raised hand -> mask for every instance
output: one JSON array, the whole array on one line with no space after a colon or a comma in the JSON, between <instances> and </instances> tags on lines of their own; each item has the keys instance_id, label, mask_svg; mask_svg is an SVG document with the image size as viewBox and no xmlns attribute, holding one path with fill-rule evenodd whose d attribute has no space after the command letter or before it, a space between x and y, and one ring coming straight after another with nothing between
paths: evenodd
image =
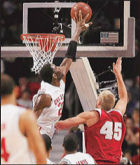
<instances>
[{"instance_id":1,"label":"raised hand","mask_svg":"<svg viewBox=\"0 0 140 165\"><path fill-rule=\"evenodd\" d=\"M117 64L113 63L113 71L115 75L117 75L121 73L122 69L122 59L123 58L119 57L116 62L116 63Z\"/></svg>"}]
</instances>

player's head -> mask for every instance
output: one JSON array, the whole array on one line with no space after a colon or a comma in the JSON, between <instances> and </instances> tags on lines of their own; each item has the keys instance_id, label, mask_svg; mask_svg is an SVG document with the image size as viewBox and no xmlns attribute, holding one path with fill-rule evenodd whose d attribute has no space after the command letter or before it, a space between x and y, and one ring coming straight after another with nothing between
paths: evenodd
<instances>
[{"instance_id":1,"label":"player's head","mask_svg":"<svg viewBox=\"0 0 140 165\"><path fill-rule=\"evenodd\" d=\"M45 143L46 151L49 152L50 152L52 148L52 144L51 140L49 136L45 134L42 134L43 139Z\"/></svg>"},{"instance_id":2,"label":"player's head","mask_svg":"<svg viewBox=\"0 0 140 165\"><path fill-rule=\"evenodd\" d=\"M78 140L77 136L73 133L69 133L69 134L65 136L63 142L63 146L65 150L66 153L72 153L76 151L77 151L78 147Z\"/></svg>"},{"instance_id":3,"label":"player's head","mask_svg":"<svg viewBox=\"0 0 140 165\"><path fill-rule=\"evenodd\" d=\"M61 80L63 76L63 72L61 71L60 67L56 66L53 64L45 64L42 68L40 72L40 76L41 80L42 80L51 84L53 80L57 80L60 81Z\"/></svg>"},{"instance_id":4,"label":"player's head","mask_svg":"<svg viewBox=\"0 0 140 165\"><path fill-rule=\"evenodd\" d=\"M115 98L114 94L110 91L108 90L104 90L106 91L101 92L98 97L97 101L97 105L96 105L98 109L99 106L102 110L103 109L107 111L113 108L115 104Z\"/></svg>"},{"instance_id":5,"label":"player's head","mask_svg":"<svg viewBox=\"0 0 140 165\"><path fill-rule=\"evenodd\" d=\"M4 74L2 75L1 76L1 97L4 98L10 95L12 95L15 87L15 83L13 79L11 79L13 78L8 75Z\"/></svg>"}]
</instances>

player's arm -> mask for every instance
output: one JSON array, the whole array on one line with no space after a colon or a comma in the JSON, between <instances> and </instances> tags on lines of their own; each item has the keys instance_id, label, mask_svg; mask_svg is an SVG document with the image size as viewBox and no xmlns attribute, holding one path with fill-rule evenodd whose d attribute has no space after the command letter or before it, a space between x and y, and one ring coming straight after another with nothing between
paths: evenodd
<instances>
[{"instance_id":1,"label":"player's arm","mask_svg":"<svg viewBox=\"0 0 140 165\"><path fill-rule=\"evenodd\" d=\"M29 146L32 151L33 152L36 159L36 163L39 164L44 164L48 163L46 161L46 156L47 154L45 148L44 142L38 130L38 128L36 122L36 118L34 114L29 110L27 110L27 111L23 113L20 117L19 124L20 129L23 135L25 135L27 138Z\"/></svg>"},{"instance_id":2,"label":"player's arm","mask_svg":"<svg viewBox=\"0 0 140 165\"><path fill-rule=\"evenodd\" d=\"M65 57L65 58L62 62L60 66L63 72L64 76L63 79L65 83L66 75L71 65L72 61L74 61L76 59L77 43L79 39L80 33L86 29L87 29L88 26L85 26L85 20L87 19L88 15L87 15L83 18L82 19L82 15L81 11L79 11L79 15L78 17L76 13L75 15L76 29L69 44ZM89 24L91 24L90 22Z\"/></svg>"},{"instance_id":3,"label":"player's arm","mask_svg":"<svg viewBox=\"0 0 140 165\"><path fill-rule=\"evenodd\" d=\"M36 113L37 119L39 117L43 109L43 108L48 107L50 107L51 103L51 99L52 100L50 95L44 94L42 94L38 96L35 102L34 109L35 115Z\"/></svg>"},{"instance_id":4,"label":"player's arm","mask_svg":"<svg viewBox=\"0 0 140 165\"><path fill-rule=\"evenodd\" d=\"M73 127L75 127L81 124L86 124L87 126L95 124L95 120L97 120L97 115L98 115L97 113L99 112L94 111L96 112L92 112L88 111L90 112L85 112L81 113L75 117L70 118L62 121L63 120L58 121L55 126L56 129L69 129Z\"/></svg>"},{"instance_id":5,"label":"player's arm","mask_svg":"<svg viewBox=\"0 0 140 165\"><path fill-rule=\"evenodd\" d=\"M119 99L115 107L115 109L119 110L122 114L123 116L124 114L125 113L128 100L127 92L123 79L121 72L121 68L122 68L121 64L122 62L121 58L118 58L115 65L115 63L113 63L113 71L115 75L117 80L118 88Z\"/></svg>"}]
</instances>

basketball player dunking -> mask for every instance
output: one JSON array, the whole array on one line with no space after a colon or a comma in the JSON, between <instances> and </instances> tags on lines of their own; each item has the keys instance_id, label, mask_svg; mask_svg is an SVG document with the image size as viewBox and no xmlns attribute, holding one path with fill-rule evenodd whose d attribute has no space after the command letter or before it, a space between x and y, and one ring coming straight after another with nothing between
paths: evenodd
<instances>
[{"instance_id":1,"label":"basketball player dunking","mask_svg":"<svg viewBox=\"0 0 140 165\"><path fill-rule=\"evenodd\" d=\"M79 38L80 33L88 27L86 26L85 25L85 20L87 19L88 15L88 13L83 19L82 16L81 12L80 10L78 14L76 13L75 15L76 29L71 41L70 41L69 45L65 58L62 62L60 66L56 66L53 64L45 64L42 68L39 74L40 77L42 81L41 83L41 87L38 92L33 98L33 104L34 110L38 118L37 122L39 127L40 127L40 133L42 134L46 134L52 138L55 130L54 126L56 122L60 119L63 107L64 101L65 83L66 79L66 75L70 67L73 60L75 60L76 56L77 42Z\"/></svg>"},{"instance_id":2,"label":"basketball player dunking","mask_svg":"<svg viewBox=\"0 0 140 165\"><path fill-rule=\"evenodd\" d=\"M2 74L4 75L1 75L1 160L2 164L36 164L34 163L41 164L45 164L47 163L46 159L46 155L45 146L42 138L38 130L38 129L35 116L31 110L27 110L23 108L16 106L16 94L15 85L13 80L10 76L6 75Z\"/></svg>"},{"instance_id":3,"label":"basketball player dunking","mask_svg":"<svg viewBox=\"0 0 140 165\"><path fill-rule=\"evenodd\" d=\"M125 132L125 125L123 120L123 116L126 110L127 100L127 93L126 89L121 73L121 58L118 58L116 64L113 64L113 71L115 75L117 80L118 88L119 99L115 106L114 110L113 108L115 103L115 96L109 91L104 91L100 93L97 100L96 109L93 110L88 112L84 112L75 117L67 119L66 120L57 122L55 127L58 129L66 129L77 126L80 124L85 124L85 138L86 152L90 154L94 158L98 165L99 164L120 164L121 152L121 146L124 138Z\"/></svg>"}]
</instances>

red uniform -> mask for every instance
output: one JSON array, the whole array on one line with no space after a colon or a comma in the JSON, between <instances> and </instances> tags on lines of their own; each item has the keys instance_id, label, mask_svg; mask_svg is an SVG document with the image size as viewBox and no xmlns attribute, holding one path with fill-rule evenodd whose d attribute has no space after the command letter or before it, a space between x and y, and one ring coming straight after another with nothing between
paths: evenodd
<instances>
[{"instance_id":1,"label":"red uniform","mask_svg":"<svg viewBox=\"0 0 140 165\"><path fill-rule=\"evenodd\" d=\"M89 127L85 126L85 138L86 152L90 154L94 158L98 165L99 164L120 164L121 152L121 148L122 144L125 134L125 125L123 119L123 117L119 111L115 110L106 111L98 109L95 110L98 111L100 115L100 118L98 122L92 126Z\"/></svg>"}]
</instances>

